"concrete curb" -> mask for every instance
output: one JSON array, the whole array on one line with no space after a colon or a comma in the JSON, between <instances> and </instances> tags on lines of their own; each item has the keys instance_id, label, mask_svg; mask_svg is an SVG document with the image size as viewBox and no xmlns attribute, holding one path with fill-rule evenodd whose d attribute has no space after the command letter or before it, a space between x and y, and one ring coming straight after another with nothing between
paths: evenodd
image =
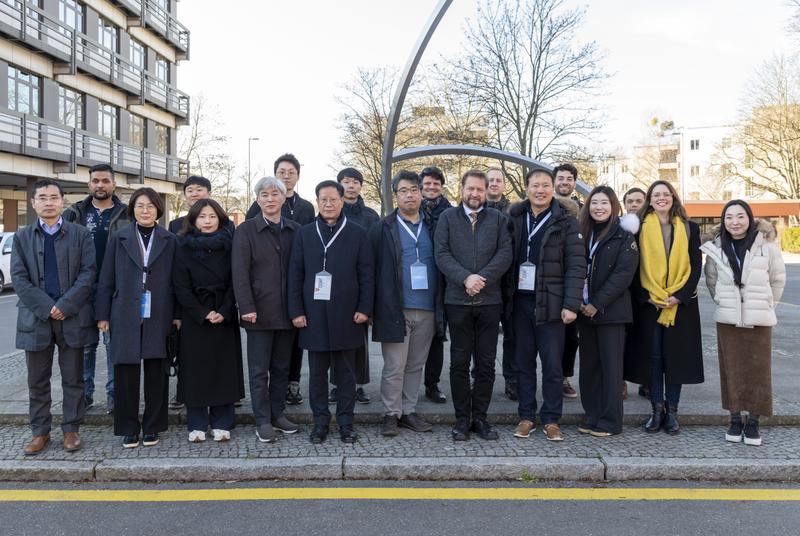
<instances>
[{"instance_id":1,"label":"concrete curb","mask_svg":"<svg viewBox=\"0 0 800 536\"><path fill-rule=\"evenodd\" d=\"M87 481L94 479L94 462L73 462L38 460L0 460L0 481L50 482Z\"/></svg>"},{"instance_id":2,"label":"concrete curb","mask_svg":"<svg viewBox=\"0 0 800 536\"><path fill-rule=\"evenodd\" d=\"M738 482L768 481L795 482L800 481L800 460L759 459L682 458L607 457L602 459L606 465L606 481L653 480L727 481Z\"/></svg>"}]
</instances>

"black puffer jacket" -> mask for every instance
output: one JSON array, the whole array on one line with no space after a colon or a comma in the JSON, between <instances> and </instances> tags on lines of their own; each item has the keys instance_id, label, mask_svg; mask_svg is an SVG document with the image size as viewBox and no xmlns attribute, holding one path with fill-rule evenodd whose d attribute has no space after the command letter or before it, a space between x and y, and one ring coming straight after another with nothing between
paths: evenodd
<instances>
[{"instance_id":1,"label":"black puffer jacket","mask_svg":"<svg viewBox=\"0 0 800 536\"><path fill-rule=\"evenodd\" d=\"M551 203L551 211L552 215L541 239L541 246L536 263L536 315L537 323L560 321L562 308L578 313L582 299L582 291L586 270L585 248L579 230L577 221L555 198ZM506 276L507 280L504 286L507 292L517 288L519 265L522 261L522 244L527 242L528 234L526 215L529 211L530 202L526 200L512 205L509 214L509 224L513 242L514 261ZM513 299L506 299L506 315L511 315Z\"/></svg>"}]
</instances>

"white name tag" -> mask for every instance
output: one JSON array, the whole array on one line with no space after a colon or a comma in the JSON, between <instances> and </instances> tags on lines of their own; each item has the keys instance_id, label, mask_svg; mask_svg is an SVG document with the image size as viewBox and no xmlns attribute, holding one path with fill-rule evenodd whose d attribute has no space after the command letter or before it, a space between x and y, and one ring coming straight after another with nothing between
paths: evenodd
<instances>
[{"instance_id":1,"label":"white name tag","mask_svg":"<svg viewBox=\"0 0 800 536\"><path fill-rule=\"evenodd\" d=\"M151 314L151 293L149 290L142 293L141 297L140 310L140 318L145 319L150 318Z\"/></svg>"},{"instance_id":2,"label":"white name tag","mask_svg":"<svg viewBox=\"0 0 800 536\"><path fill-rule=\"evenodd\" d=\"M518 289L521 290L535 291L536 265L527 261L520 265L519 274Z\"/></svg>"},{"instance_id":3,"label":"white name tag","mask_svg":"<svg viewBox=\"0 0 800 536\"><path fill-rule=\"evenodd\" d=\"M427 268L425 264L420 262L415 262L410 266L411 284L412 290L427 290L428 288Z\"/></svg>"},{"instance_id":4,"label":"white name tag","mask_svg":"<svg viewBox=\"0 0 800 536\"><path fill-rule=\"evenodd\" d=\"M332 285L332 275L325 271L315 274L314 295L314 300L326 301L330 300Z\"/></svg>"},{"instance_id":5,"label":"white name tag","mask_svg":"<svg viewBox=\"0 0 800 536\"><path fill-rule=\"evenodd\" d=\"M588 279L584 279L583 292L583 303L588 305L589 301L588 280Z\"/></svg>"}]
</instances>

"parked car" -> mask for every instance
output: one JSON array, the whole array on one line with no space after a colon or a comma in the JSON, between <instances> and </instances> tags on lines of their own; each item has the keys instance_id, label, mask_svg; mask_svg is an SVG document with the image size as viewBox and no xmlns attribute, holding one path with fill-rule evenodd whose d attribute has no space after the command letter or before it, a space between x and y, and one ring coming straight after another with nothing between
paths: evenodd
<instances>
[{"instance_id":1,"label":"parked car","mask_svg":"<svg viewBox=\"0 0 800 536\"><path fill-rule=\"evenodd\" d=\"M4 232L0 234L0 292L7 287L13 287L10 270L10 260L13 243L14 232Z\"/></svg>"}]
</instances>

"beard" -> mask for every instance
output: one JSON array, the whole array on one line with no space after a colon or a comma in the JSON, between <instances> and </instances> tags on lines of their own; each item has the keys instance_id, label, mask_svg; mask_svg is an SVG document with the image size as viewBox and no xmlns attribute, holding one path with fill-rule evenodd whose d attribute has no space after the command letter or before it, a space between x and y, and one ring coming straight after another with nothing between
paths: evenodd
<instances>
[{"instance_id":1,"label":"beard","mask_svg":"<svg viewBox=\"0 0 800 536\"><path fill-rule=\"evenodd\" d=\"M104 200L110 198L112 194L109 193L101 190L101 191L96 190L92 193L92 197L97 200Z\"/></svg>"},{"instance_id":2,"label":"beard","mask_svg":"<svg viewBox=\"0 0 800 536\"><path fill-rule=\"evenodd\" d=\"M468 199L464 200L464 204L471 209L476 209L480 208L483 204L480 200L471 198L466 198Z\"/></svg>"}]
</instances>

